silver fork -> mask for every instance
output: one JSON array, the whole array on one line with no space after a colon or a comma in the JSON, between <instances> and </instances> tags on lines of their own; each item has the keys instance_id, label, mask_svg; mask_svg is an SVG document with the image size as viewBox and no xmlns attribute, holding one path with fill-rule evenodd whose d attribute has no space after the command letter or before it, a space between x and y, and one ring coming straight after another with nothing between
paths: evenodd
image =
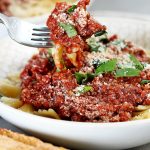
<instances>
[{"instance_id":1,"label":"silver fork","mask_svg":"<svg viewBox=\"0 0 150 150\"><path fill-rule=\"evenodd\" d=\"M15 17L8 17L0 13L0 23L4 24L7 29L9 36L15 41L21 44L32 47L41 48L48 48L53 47L53 43L50 38L50 33L49 29L45 26L32 24L25 21L19 19Z\"/></svg>"}]
</instances>

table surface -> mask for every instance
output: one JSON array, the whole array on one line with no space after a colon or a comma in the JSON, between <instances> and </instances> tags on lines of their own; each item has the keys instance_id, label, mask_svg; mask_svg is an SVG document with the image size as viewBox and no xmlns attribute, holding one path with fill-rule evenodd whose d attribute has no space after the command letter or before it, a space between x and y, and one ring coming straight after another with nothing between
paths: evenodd
<instances>
[{"instance_id":1,"label":"table surface","mask_svg":"<svg viewBox=\"0 0 150 150\"><path fill-rule=\"evenodd\" d=\"M150 5L150 0L125 0L127 1L113 0L113 2L112 4L111 2L112 0L96 0L97 3L93 5L94 6L90 9L93 10L104 10L119 11L132 12L137 13L150 14L149 3ZM25 133L25 132L9 123L1 118L0 119L0 128L5 128L10 129L17 132L24 133ZM129 149L132 150L150 150L150 144L149 144L135 148ZM135 4L136 2L136 6Z\"/></svg>"}]
</instances>

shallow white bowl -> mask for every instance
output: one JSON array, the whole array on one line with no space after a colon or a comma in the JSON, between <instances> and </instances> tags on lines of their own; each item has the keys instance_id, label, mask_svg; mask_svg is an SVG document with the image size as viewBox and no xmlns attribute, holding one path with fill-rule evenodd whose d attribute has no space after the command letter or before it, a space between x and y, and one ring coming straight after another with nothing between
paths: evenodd
<instances>
[{"instance_id":1,"label":"shallow white bowl","mask_svg":"<svg viewBox=\"0 0 150 150\"><path fill-rule=\"evenodd\" d=\"M69 148L89 150L108 149L113 150L129 148L142 145L150 142L150 119L146 120L137 121L133 121L118 123L84 123L67 121L57 120L42 117L29 114L15 109L5 105L5 104L0 103L0 113L2 117L11 123L23 129L29 133L36 136L53 143L59 145L64 146Z\"/></svg>"},{"instance_id":2,"label":"shallow white bowl","mask_svg":"<svg viewBox=\"0 0 150 150\"><path fill-rule=\"evenodd\" d=\"M0 103L0 114L4 119L17 126L27 131L32 134L47 140L55 144L63 146L70 148L79 149L87 149L91 150L102 149L102 150L107 149L122 149L129 148L142 145L150 142L150 119L138 121L133 121L118 123L85 123L57 120L41 117L25 113ZM99 15L96 15L96 19L101 22L108 26L108 32L113 33L118 33L121 37L129 39L144 47L148 49L150 48L150 41L149 43L150 35L150 22L146 20L140 20L127 18L115 17L99 17ZM13 72L21 68L26 62L32 54L37 51L34 49L22 46L7 38L0 41L0 74L0 78L2 78L9 72Z\"/></svg>"}]
</instances>

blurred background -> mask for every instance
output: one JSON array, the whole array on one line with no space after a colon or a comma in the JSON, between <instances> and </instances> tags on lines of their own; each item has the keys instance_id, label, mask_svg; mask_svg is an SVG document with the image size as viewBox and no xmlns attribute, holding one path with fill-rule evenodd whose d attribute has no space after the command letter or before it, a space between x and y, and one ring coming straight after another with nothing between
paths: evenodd
<instances>
[{"instance_id":1,"label":"blurred background","mask_svg":"<svg viewBox=\"0 0 150 150\"><path fill-rule=\"evenodd\" d=\"M0 12L2 12L8 15L13 15L19 17L26 17L37 16L41 15L46 14L53 8L55 3L58 1L66 1L70 3L72 3L76 0L0 0ZM95 0L95 1L90 9L92 11L103 11L107 12L110 11L132 13L141 14L150 15L150 0Z\"/></svg>"},{"instance_id":2,"label":"blurred background","mask_svg":"<svg viewBox=\"0 0 150 150\"><path fill-rule=\"evenodd\" d=\"M130 13L134 13L145 14L150 15L150 0L95 0L96 3L94 3L91 9L91 10L96 11L94 10L109 11L118 11Z\"/></svg>"},{"instance_id":3,"label":"blurred background","mask_svg":"<svg viewBox=\"0 0 150 150\"><path fill-rule=\"evenodd\" d=\"M44 15L44 14L49 13L52 8L54 8L55 3L57 2L61 2L66 1L71 4L72 3L76 1L77 0L0 0L0 12L1 12L9 16L15 16L24 18L28 17Z\"/></svg>"}]
</instances>

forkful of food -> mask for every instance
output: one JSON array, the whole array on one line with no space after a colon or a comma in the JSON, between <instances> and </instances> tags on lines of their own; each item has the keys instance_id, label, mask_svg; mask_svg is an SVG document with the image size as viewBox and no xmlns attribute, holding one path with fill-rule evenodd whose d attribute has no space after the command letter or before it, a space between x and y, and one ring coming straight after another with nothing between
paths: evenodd
<instances>
[{"instance_id":1,"label":"forkful of food","mask_svg":"<svg viewBox=\"0 0 150 150\"><path fill-rule=\"evenodd\" d=\"M32 47L41 48L49 48L54 60L55 64L57 64L57 69L60 70L64 69L66 65L65 62L76 67L79 68L82 66L83 58L83 51L89 51L90 46L88 44L88 38L95 34L99 36L106 34L106 27L98 22L88 13L86 9L90 2L90 0L81 0L74 4L69 6L66 2L61 3L57 3L55 9L51 13L47 21L45 26L32 24L14 17L8 17L0 13L0 23L3 23L7 29L10 37L15 41L21 44ZM69 63L68 62L69 59Z\"/></svg>"},{"instance_id":2,"label":"forkful of food","mask_svg":"<svg viewBox=\"0 0 150 150\"><path fill-rule=\"evenodd\" d=\"M0 14L0 23L4 24L7 29L8 33L11 38L12 39L17 42L24 45L32 47L41 48L48 48L53 46L53 43L50 37L50 31L47 26L41 25L36 25L23 20L19 19L15 17L9 17L1 13ZM74 1L74 5L73 6L70 10L70 11L73 10L79 1Z\"/></svg>"}]
</instances>

